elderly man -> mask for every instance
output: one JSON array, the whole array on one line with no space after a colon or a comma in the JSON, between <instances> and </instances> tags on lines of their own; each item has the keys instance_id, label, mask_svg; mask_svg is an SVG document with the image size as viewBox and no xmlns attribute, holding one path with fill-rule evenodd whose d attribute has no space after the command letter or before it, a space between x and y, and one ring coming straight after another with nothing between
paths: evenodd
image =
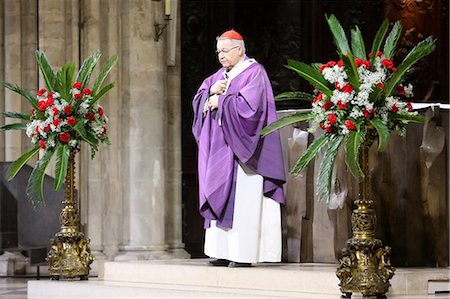
<instances>
[{"instance_id":1,"label":"elderly man","mask_svg":"<svg viewBox=\"0 0 450 299\"><path fill-rule=\"evenodd\" d=\"M259 262L281 262L281 217L280 206L285 200L282 186L285 182L285 176L280 139L278 131L264 138L260 138L260 129L277 119L272 88L266 72L262 65L246 56L244 40L240 34L233 30L229 30L217 38L216 52L220 63L223 67L203 81L193 101L194 118L193 132L198 145L199 205L200 213L205 219L205 236L204 253L212 258L208 264L214 266L243 267Z\"/></svg>"}]
</instances>

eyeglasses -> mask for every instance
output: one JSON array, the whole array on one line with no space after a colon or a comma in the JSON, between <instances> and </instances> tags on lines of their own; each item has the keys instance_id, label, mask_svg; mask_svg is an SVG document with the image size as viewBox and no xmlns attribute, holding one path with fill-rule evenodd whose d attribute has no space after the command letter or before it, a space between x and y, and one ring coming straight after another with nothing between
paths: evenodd
<instances>
[{"instance_id":1,"label":"eyeglasses","mask_svg":"<svg viewBox=\"0 0 450 299\"><path fill-rule=\"evenodd\" d=\"M232 50L239 47L240 46L234 46L234 47L227 49L216 50L216 52L215 50L216 54L224 53L224 54L228 53Z\"/></svg>"}]
</instances>

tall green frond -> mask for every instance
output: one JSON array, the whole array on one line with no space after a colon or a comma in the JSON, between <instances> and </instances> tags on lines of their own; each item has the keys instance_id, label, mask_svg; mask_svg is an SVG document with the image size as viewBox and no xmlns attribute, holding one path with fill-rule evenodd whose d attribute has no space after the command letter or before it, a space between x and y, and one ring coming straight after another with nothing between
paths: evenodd
<instances>
[{"instance_id":1,"label":"tall green frond","mask_svg":"<svg viewBox=\"0 0 450 299\"><path fill-rule=\"evenodd\" d=\"M293 168L290 170L291 174L296 175L302 170L307 167L310 163L316 156L319 150L327 143L329 139L328 135L324 134L323 134L312 142L305 151L302 155L297 161Z\"/></svg>"},{"instance_id":2,"label":"tall green frond","mask_svg":"<svg viewBox=\"0 0 450 299\"><path fill-rule=\"evenodd\" d=\"M359 131L350 131L347 138L346 147L346 152L345 159L347 166L351 172L356 178L360 178L364 177L364 174L360 167L358 155L359 155L359 150L361 143L362 137L362 133Z\"/></svg>"},{"instance_id":3,"label":"tall green frond","mask_svg":"<svg viewBox=\"0 0 450 299\"><path fill-rule=\"evenodd\" d=\"M391 117L392 119L396 119L401 121L419 123L424 123L426 118L425 117L425 116L417 114L418 115L409 114L395 113L397 114L392 114Z\"/></svg>"},{"instance_id":4,"label":"tall green frond","mask_svg":"<svg viewBox=\"0 0 450 299\"><path fill-rule=\"evenodd\" d=\"M373 42L371 51L372 55L370 59L371 64L373 65L374 62L381 45L382 42L388 29L389 24L387 19L384 20L384 21L377 32Z\"/></svg>"},{"instance_id":5,"label":"tall green frond","mask_svg":"<svg viewBox=\"0 0 450 299\"><path fill-rule=\"evenodd\" d=\"M25 120L30 120L31 118L31 116L29 114L17 112L1 112L0 114L4 116L4 117L20 119Z\"/></svg>"},{"instance_id":6,"label":"tall green frond","mask_svg":"<svg viewBox=\"0 0 450 299\"><path fill-rule=\"evenodd\" d=\"M365 47L362 35L360 30L356 25L356 28L351 30L351 44L352 50L354 57L358 58L367 59Z\"/></svg>"},{"instance_id":7,"label":"tall green frond","mask_svg":"<svg viewBox=\"0 0 450 299\"><path fill-rule=\"evenodd\" d=\"M22 96L37 110L39 109L37 104L38 102L38 100L36 96L28 92L16 85L6 82L0 82L1 85L10 90L21 95Z\"/></svg>"},{"instance_id":8,"label":"tall green frond","mask_svg":"<svg viewBox=\"0 0 450 299\"><path fill-rule=\"evenodd\" d=\"M348 80L353 88L358 92L359 91L360 81L359 76L356 65L354 61L353 55L350 53L347 55L342 55L341 58L343 60L348 78Z\"/></svg>"},{"instance_id":9,"label":"tall green frond","mask_svg":"<svg viewBox=\"0 0 450 299\"><path fill-rule=\"evenodd\" d=\"M319 169L317 181L317 194L319 200L324 201L328 203L331 191L332 183L332 175L334 166L334 162L336 158L339 148L345 137L341 135L337 135L330 138L321 163Z\"/></svg>"},{"instance_id":10,"label":"tall green frond","mask_svg":"<svg viewBox=\"0 0 450 299\"><path fill-rule=\"evenodd\" d=\"M334 42L338 48L338 52L342 55L347 55L350 51L350 50L347 38L345 32L343 28L337 19L334 15L329 16L331 17L326 17L328 24L333 36Z\"/></svg>"},{"instance_id":11,"label":"tall green frond","mask_svg":"<svg viewBox=\"0 0 450 299\"><path fill-rule=\"evenodd\" d=\"M96 94L95 95L91 101L89 105L89 107L92 107L97 102L110 90L114 87L114 83L111 83L105 86Z\"/></svg>"},{"instance_id":12,"label":"tall green frond","mask_svg":"<svg viewBox=\"0 0 450 299\"><path fill-rule=\"evenodd\" d=\"M39 66L42 75L44 79L45 84L48 91L52 91L57 90L59 86L57 78L55 72L53 68L49 62L44 52L40 51L36 51L36 60Z\"/></svg>"},{"instance_id":13,"label":"tall green frond","mask_svg":"<svg viewBox=\"0 0 450 299\"><path fill-rule=\"evenodd\" d=\"M277 101L296 100L301 100L312 101L314 100L314 96L311 94L305 92L297 91L290 91L288 92L284 92L275 96L275 100Z\"/></svg>"},{"instance_id":14,"label":"tall green frond","mask_svg":"<svg viewBox=\"0 0 450 299\"><path fill-rule=\"evenodd\" d=\"M315 87L326 95L330 97L332 96L332 91L328 86L329 84L318 70L313 67L301 62L294 60L288 60L287 68L293 70Z\"/></svg>"},{"instance_id":15,"label":"tall green frond","mask_svg":"<svg viewBox=\"0 0 450 299\"><path fill-rule=\"evenodd\" d=\"M111 56L110 56L101 69L94 84L92 92L95 96L102 85L105 79L117 61L119 57L115 54Z\"/></svg>"},{"instance_id":16,"label":"tall green frond","mask_svg":"<svg viewBox=\"0 0 450 299\"><path fill-rule=\"evenodd\" d=\"M25 126L28 124L24 123L11 123L13 124L8 124L1 127L0 126L0 131L17 130L26 130L27 127Z\"/></svg>"},{"instance_id":17,"label":"tall green frond","mask_svg":"<svg viewBox=\"0 0 450 299\"><path fill-rule=\"evenodd\" d=\"M67 173L69 157L70 155L70 150L68 145L64 144L57 147L56 152L55 176L54 184L54 188L55 190L59 190L63 184L64 182L65 177Z\"/></svg>"},{"instance_id":18,"label":"tall green frond","mask_svg":"<svg viewBox=\"0 0 450 299\"><path fill-rule=\"evenodd\" d=\"M383 51L384 57L388 59L391 59L394 53L395 48L399 39L401 34L402 28L400 21L396 21L398 22L395 22L393 27L386 39Z\"/></svg>"},{"instance_id":19,"label":"tall green frond","mask_svg":"<svg viewBox=\"0 0 450 299\"><path fill-rule=\"evenodd\" d=\"M60 93L64 99L69 100L71 99L70 91L72 87L75 73L75 64L73 63L68 63L63 66L60 72L58 72L58 76L60 83L61 81L61 86Z\"/></svg>"},{"instance_id":20,"label":"tall green frond","mask_svg":"<svg viewBox=\"0 0 450 299\"><path fill-rule=\"evenodd\" d=\"M428 55L434 51L436 46L435 41L431 36L418 43L409 53L398 67L396 71L392 74L390 78L386 83L384 87L385 95L388 96L391 94L395 87L400 81L404 74L418 61L422 58Z\"/></svg>"},{"instance_id":21,"label":"tall green frond","mask_svg":"<svg viewBox=\"0 0 450 299\"><path fill-rule=\"evenodd\" d=\"M308 121L314 118L313 114L309 112L298 112L293 114L285 116L273 122L261 130L261 136L265 136L277 130L282 128L299 122Z\"/></svg>"},{"instance_id":22,"label":"tall green frond","mask_svg":"<svg viewBox=\"0 0 450 299\"><path fill-rule=\"evenodd\" d=\"M41 159L37 162L35 167L32 171L30 176L28 182L26 189L26 193L34 208L44 205L44 200L43 185L45 177L45 171L51 158L55 152L52 150L47 150Z\"/></svg>"},{"instance_id":23,"label":"tall green frond","mask_svg":"<svg viewBox=\"0 0 450 299\"><path fill-rule=\"evenodd\" d=\"M35 154L39 152L40 147L36 145L33 149L27 152L21 156L9 166L8 171L7 169L6 177L8 180L12 180L20 170Z\"/></svg>"},{"instance_id":24,"label":"tall green frond","mask_svg":"<svg viewBox=\"0 0 450 299\"><path fill-rule=\"evenodd\" d=\"M378 151L384 151L387 146L389 142L390 136L390 132L388 127L384 124L380 118L377 117L372 119L371 118L370 122L375 128L378 134Z\"/></svg>"},{"instance_id":25,"label":"tall green frond","mask_svg":"<svg viewBox=\"0 0 450 299\"><path fill-rule=\"evenodd\" d=\"M93 70L95 67L100 57L101 56L100 51L97 51L90 56L90 57L85 60L80 68L79 73L78 71L76 82L81 82L83 86L87 85L88 83Z\"/></svg>"}]
</instances>

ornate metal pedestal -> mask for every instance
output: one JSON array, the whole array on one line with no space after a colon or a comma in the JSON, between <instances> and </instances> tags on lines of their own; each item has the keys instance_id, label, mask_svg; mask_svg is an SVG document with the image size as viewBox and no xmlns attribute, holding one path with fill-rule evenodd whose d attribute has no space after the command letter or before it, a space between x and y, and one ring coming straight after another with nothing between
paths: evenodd
<instances>
[{"instance_id":1,"label":"ornate metal pedestal","mask_svg":"<svg viewBox=\"0 0 450 299\"><path fill-rule=\"evenodd\" d=\"M363 297L374 296L381 298L385 298L385 294L390 286L389 279L393 277L395 269L391 265L388 255L391 248L387 246L383 247L382 242L374 237L376 224L376 216L372 206L372 202L369 198L369 190L370 184L368 158L369 148L373 142L373 138L368 134L369 138L362 145L359 158L361 167L365 175L364 179L360 183L359 199L355 201L357 208L353 211L351 219L353 235L351 239L347 240L347 247L343 249L343 256L337 269L336 274L340 280L340 289L343 294L342 298L350 298L353 292L362 293Z\"/></svg>"},{"instance_id":2,"label":"ornate metal pedestal","mask_svg":"<svg viewBox=\"0 0 450 299\"><path fill-rule=\"evenodd\" d=\"M46 259L49 263L49 272L52 278L57 280L61 277L70 278L74 278L78 277L82 280L86 280L90 270L90 264L93 262L94 258L91 254L89 246L89 239L86 239L83 233L79 231L79 215L78 211L74 205L74 188L75 166L75 157L77 150L71 150L68 165L68 169L65 181L65 205L60 214L61 231L56 234L54 239L51 239L51 247Z\"/></svg>"}]
</instances>

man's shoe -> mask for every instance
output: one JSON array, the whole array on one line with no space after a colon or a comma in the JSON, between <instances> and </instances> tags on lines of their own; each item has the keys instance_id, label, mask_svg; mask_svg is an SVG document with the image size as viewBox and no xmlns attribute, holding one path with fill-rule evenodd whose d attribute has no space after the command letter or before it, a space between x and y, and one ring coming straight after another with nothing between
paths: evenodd
<instances>
[{"instance_id":1,"label":"man's shoe","mask_svg":"<svg viewBox=\"0 0 450 299\"><path fill-rule=\"evenodd\" d=\"M249 263L233 262L233 261L228 264L228 267L234 268L241 267L252 267L252 265L253 264Z\"/></svg>"},{"instance_id":2,"label":"man's shoe","mask_svg":"<svg viewBox=\"0 0 450 299\"><path fill-rule=\"evenodd\" d=\"M213 259L215 260L211 260L206 263L210 266L221 266L225 267L229 265L230 261L225 259Z\"/></svg>"}]
</instances>

